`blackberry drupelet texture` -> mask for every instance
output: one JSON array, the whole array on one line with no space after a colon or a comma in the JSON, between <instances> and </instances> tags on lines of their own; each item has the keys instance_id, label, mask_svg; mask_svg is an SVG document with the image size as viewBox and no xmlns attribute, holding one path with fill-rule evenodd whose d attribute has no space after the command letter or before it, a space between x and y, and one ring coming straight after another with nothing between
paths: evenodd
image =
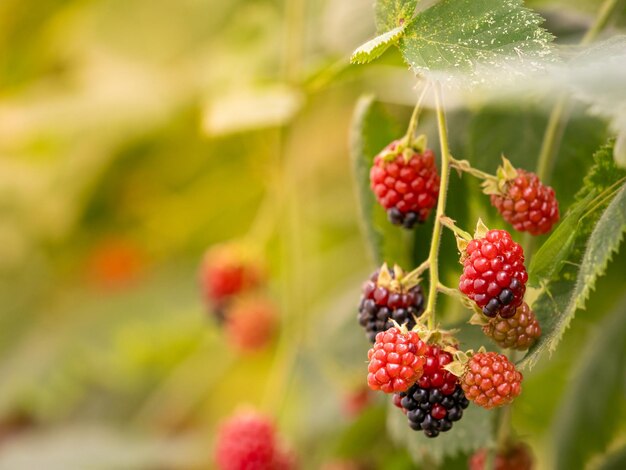
<instances>
[{"instance_id":1,"label":"blackberry drupelet texture","mask_svg":"<svg viewBox=\"0 0 626 470\"><path fill-rule=\"evenodd\" d=\"M425 358L424 370L420 379L408 391L394 395L394 404L405 411L411 428L415 430L423 430L426 436L433 437L450 430L454 422L459 420L463 415L463 410L467 408L469 402L458 382L458 378L443 367L450 363L453 359L451 354L434 345L429 345Z\"/></svg>"},{"instance_id":2,"label":"blackberry drupelet texture","mask_svg":"<svg viewBox=\"0 0 626 470\"><path fill-rule=\"evenodd\" d=\"M416 149L405 146L399 139L390 144L374 158L374 162L370 172L370 185L378 201L385 209L391 223L411 229L418 223L424 222L437 201L440 179L434 161L434 153L428 149L421 152Z\"/></svg>"},{"instance_id":3,"label":"blackberry drupelet texture","mask_svg":"<svg viewBox=\"0 0 626 470\"><path fill-rule=\"evenodd\" d=\"M392 283L379 281L380 270L377 270L363 286L358 315L358 322L363 327L370 342L374 343L377 334L394 326L391 319L400 325L405 325L410 330L416 325L415 320L424 312L424 298L422 289L419 284L412 286L405 286L398 282ZM396 279L394 270L390 269L388 271L392 279Z\"/></svg>"},{"instance_id":4,"label":"blackberry drupelet texture","mask_svg":"<svg viewBox=\"0 0 626 470\"><path fill-rule=\"evenodd\" d=\"M482 328L485 335L493 339L496 344L502 348L507 349L513 349L523 351L528 349L541 335L541 328L534 314L526 302L523 302L517 309L514 316L510 318L492 318Z\"/></svg>"},{"instance_id":5,"label":"blackberry drupelet texture","mask_svg":"<svg viewBox=\"0 0 626 470\"><path fill-rule=\"evenodd\" d=\"M515 315L516 309L522 304L528 277L524 264L524 255L522 247L514 241L506 230L489 230L483 238L476 238L470 241L462 255L463 273L460 278L459 289L479 306L486 317L494 317L499 315L503 318L509 318Z\"/></svg>"},{"instance_id":6,"label":"blackberry drupelet texture","mask_svg":"<svg viewBox=\"0 0 626 470\"><path fill-rule=\"evenodd\" d=\"M559 207L553 188L543 184L536 174L517 168L517 177L506 182L502 191L497 194L491 194L491 202L506 221L512 225L517 231L528 232L533 235L540 235L549 232L559 219Z\"/></svg>"},{"instance_id":7,"label":"blackberry drupelet texture","mask_svg":"<svg viewBox=\"0 0 626 470\"><path fill-rule=\"evenodd\" d=\"M460 379L461 386L469 400L484 408L489 409L505 405L511 403L521 392L522 375L509 360L506 356L493 352L474 354L468 361L465 372Z\"/></svg>"},{"instance_id":8,"label":"blackberry drupelet texture","mask_svg":"<svg viewBox=\"0 0 626 470\"><path fill-rule=\"evenodd\" d=\"M427 352L427 345L421 341L416 333L412 331L404 331L394 327L377 335L375 344L368 352L368 384L372 390L380 390L386 393L395 393L407 390L417 380L422 376L424 361L423 355Z\"/></svg>"},{"instance_id":9,"label":"blackberry drupelet texture","mask_svg":"<svg viewBox=\"0 0 626 470\"><path fill-rule=\"evenodd\" d=\"M414 430L422 430L427 437L437 437L440 433L449 431L455 422L462 418L464 409L468 408L469 402L460 386L456 385L452 394L444 395L440 388L423 388L415 384L405 392L398 393L399 400L394 399L406 413L409 425Z\"/></svg>"}]
</instances>

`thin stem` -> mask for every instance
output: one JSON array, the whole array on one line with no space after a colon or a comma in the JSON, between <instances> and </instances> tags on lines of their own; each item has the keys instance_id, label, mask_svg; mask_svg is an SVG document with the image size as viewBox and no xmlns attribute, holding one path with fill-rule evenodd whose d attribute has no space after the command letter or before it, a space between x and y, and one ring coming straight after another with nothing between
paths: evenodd
<instances>
[{"instance_id":1,"label":"thin stem","mask_svg":"<svg viewBox=\"0 0 626 470\"><path fill-rule=\"evenodd\" d=\"M405 140L408 146L412 145L415 134L419 121L419 115L421 110L421 106L424 98L426 94L428 87L428 81L422 90L414 109L411 117L405 138Z\"/></svg>"},{"instance_id":2,"label":"thin stem","mask_svg":"<svg viewBox=\"0 0 626 470\"><path fill-rule=\"evenodd\" d=\"M435 87L436 108L441 154L441 175L438 200L432 237L428 261L430 267L429 271L430 277L430 281L428 299L425 316L427 315L429 329L435 329L436 317L435 310L437 295L437 288L439 283L438 257L441 238L441 218L445 211L449 178L450 155L446 123L445 113L442 102L441 87L438 82Z\"/></svg>"},{"instance_id":3,"label":"thin stem","mask_svg":"<svg viewBox=\"0 0 626 470\"><path fill-rule=\"evenodd\" d=\"M595 20L593 25L589 29L586 33L581 41L581 45L586 45L593 41L604 28L606 25L615 7L619 4L621 0L606 0L601 6L598 15Z\"/></svg>"},{"instance_id":4,"label":"thin stem","mask_svg":"<svg viewBox=\"0 0 626 470\"><path fill-rule=\"evenodd\" d=\"M466 241L470 241L474 238L469 233L461 229L455 225L454 220L446 216L442 216L440 219L440 223L444 226L451 230L456 235Z\"/></svg>"},{"instance_id":5,"label":"thin stem","mask_svg":"<svg viewBox=\"0 0 626 470\"><path fill-rule=\"evenodd\" d=\"M539 178L545 183L549 181L554 159L565 128L566 121L563 117L567 101L566 94L561 94L558 99L550 115L542 143L536 171Z\"/></svg>"},{"instance_id":6,"label":"thin stem","mask_svg":"<svg viewBox=\"0 0 626 470\"><path fill-rule=\"evenodd\" d=\"M410 284L412 282L417 280L429 267L429 261L428 259L423 262L417 267L408 273L403 277L403 282Z\"/></svg>"},{"instance_id":7,"label":"thin stem","mask_svg":"<svg viewBox=\"0 0 626 470\"><path fill-rule=\"evenodd\" d=\"M440 282L437 286L437 290L443 294L459 299L462 298L462 295L458 289L452 288L449 287L444 285Z\"/></svg>"},{"instance_id":8,"label":"thin stem","mask_svg":"<svg viewBox=\"0 0 626 470\"><path fill-rule=\"evenodd\" d=\"M467 173L478 178L482 180L496 180L497 177L488 173L484 172L473 167L471 165L468 160L459 160L452 158L450 160L451 167L463 172Z\"/></svg>"}]
</instances>

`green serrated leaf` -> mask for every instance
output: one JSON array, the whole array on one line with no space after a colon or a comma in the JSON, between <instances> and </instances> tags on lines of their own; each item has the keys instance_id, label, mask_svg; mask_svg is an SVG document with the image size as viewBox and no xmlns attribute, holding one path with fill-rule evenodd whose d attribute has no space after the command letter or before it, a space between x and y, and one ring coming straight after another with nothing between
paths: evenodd
<instances>
[{"instance_id":1,"label":"green serrated leaf","mask_svg":"<svg viewBox=\"0 0 626 470\"><path fill-rule=\"evenodd\" d=\"M626 226L626 184L613 194L613 199L604 211L605 203L586 213L585 223L581 225L576 235L573 248L562 269L550 282L546 283L544 289L532 307L542 327L543 335L520 363L520 367L532 367L546 351L554 351L578 309L583 308L597 278L603 275L612 256L619 248ZM612 144L601 148L594 156L596 163L585 179L584 185L577 195L578 199L606 189L624 176L615 165L612 156Z\"/></svg>"},{"instance_id":2,"label":"green serrated leaf","mask_svg":"<svg viewBox=\"0 0 626 470\"><path fill-rule=\"evenodd\" d=\"M611 440L614 430L620 419L620 414L616 407L623 392L624 369L626 371L626 344L623 340L626 335L626 297L618 307L602 321L594 335L589 339L579 361L579 365L573 373L573 381L556 416L555 422L556 458L556 470L567 470L575 468L582 468L591 455L604 451ZM589 393L589 385L593 383L593 393ZM595 430L590 434L589 429Z\"/></svg>"},{"instance_id":3,"label":"green serrated leaf","mask_svg":"<svg viewBox=\"0 0 626 470\"><path fill-rule=\"evenodd\" d=\"M375 263L380 266L383 262L395 264L405 267L409 267L408 254L405 249L406 242L403 236L402 230L389 223L384 210L376 201L375 197L370 188L369 175L374 156L380 152L383 148L400 135L399 127L384 111L380 103L376 102L371 95L360 99L357 104L353 119L351 131L351 154L353 169L356 180L361 217Z\"/></svg>"},{"instance_id":4,"label":"green serrated leaf","mask_svg":"<svg viewBox=\"0 0 626 470\"><path fill-rule=\"evenodd\" d=\"M381 56L390 46L396 43L403 35L406 25L402 25L378 36L362 45L354 51L349 61L354 64L365 64L370 62Z\"/></svg>"},{"instance_id":5,"label":"green serrated leaf","mask_svg":"<svg viewBox=\"0 0 626 470\"><path fill-rule=\"evenodd\" d=\"M488 65L491 70L497 69L506 70L521 64L527 67L535 67L539 58L547 58L551 52L550 43L553 39L551 35L539 26L543 20L539 15L524 7L521 0L443 0L418 15L407 28L404 36L400 42L399 47L406 61L416 73L430 72L459 73L475 74L482 65Z\"/></svg>"},{"instance_id":6,"label":"green serrated leaf","mask_svg":"<svg viewBox=\"0 0 626 470\"><path fill-rule=\"evenodd\" d=\"M580 225L582 224L581 217L590 207L594 198L593 193L589 193L586 198L573 206L565 217L542 246L533 256L528 271L529 278L528 285L532 287L540 287L542 283L551 279L558 273L574 248L574 244Z\"/></svg>"},{"instance_id":7,"label":"green serrated leaf","mask_svg":"<svg viewBox=\"0 0 626 470\"><path fill-rule=\"evenodd\" d=\"M395 29L399 26L403 26L411 20L415 12L417 0L376 0L375 7L376 29L379 34Z\"/></svg>"},{"instance_id":8,"label":"green serrated leaf","mask_svg":"<svg viewBox=\"0 0 626 470\"><path fill-rule=\"evenodd\" d=\"M405 446L416 464L424 461L424 456L428 455L436 464L440 464L444 458L454 456L460 453L469 453L490 443L493 424L492 419L493 415L488 411L477 406L471 405L465 410L463 418L454 424L453 428L448 432L440 434L436 439L428 438L420 431L415 431L410 428L406 416L390 402L388 409L387 426L390 437L399 445Z\"/></svg>"}]
</instances>

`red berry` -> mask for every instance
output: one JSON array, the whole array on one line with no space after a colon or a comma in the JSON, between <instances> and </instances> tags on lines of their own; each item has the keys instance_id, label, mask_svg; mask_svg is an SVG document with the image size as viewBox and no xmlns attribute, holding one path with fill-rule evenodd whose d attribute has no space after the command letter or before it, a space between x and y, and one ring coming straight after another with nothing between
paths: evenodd
<instances>
[{"instance_id":1,"label":"red berry","mask_svg":"<svg viewBox=\"0 0 626 470\"><path fill-rule=\"evenodd\" d=\"M497 209L505 220L512 225L517 231L530 233L535 236L547 233L559 219L559 209L554 190L550 187L543 184L536 174L517 168L517 177L506 182L504 189L501 193L491 195L491 202Z\"/></svg>"},{"instance_id":2,"label":"red berry","mask_svg":"<svg viewBox=\"0 0 626 470\"><path fill-rule=\"evenodd\" d=\"M276 458L278 453L274 427L265 417L253 412L247 412L232 417L221 426L217 439L215 450L215 460L217 467L221 470L274 470Z\"/></svg>"},{"instance_id":3,"label":"red berry","mask_svg":"<svg viewBox=\"0 0 626 470\"><path fill-rule=\"evenodd\" d=\"M200 283L205 300L212 309L223 310L225 304L235 296L260 285L263 280L262 268L243 255L238 247L231 245L219 245L209 249L203 259L200 271Z\"/></svg>"},{"instance_id":4,"label":"red berry","mask_svg":"<svg viewBox=\"0 0 626 470\"><path fill-rule=\"evenodd\" d=\"M416 320L424 311L424 298L422 289L420 285L406 286L401 283L402 278L397 278L393 270L385 267L377 270L363 286L363 294L359 305L358 322L366 331L368 339L373 343L377 334L393 326L392 320L401 325L405 325L409 330L415 326ZM381 276L381 270L385 275ZM388 282L394 280L399 282Z\"/></svg>"},{"instance_id":5,"label":"red berry","mask_svg":"<svg viewBox=\"0 0 626 470\"><path fill-rule=\"evenodd\" d=\"M425 361L423 374L417 383L421 388L428 389L435 388L440 389L443 395L452 395L458 382L458 378L453 374L445 369L444 366L450 363L453 359L451 354L435 345L429 345L428 350L425 355Z\"/></svg>"},{"instance_id":6,"label":"red berry","mask_svg":"<svg viewBox=\"0 0 626 470\"><path fill-rule=\"evenodd\" d=\"M411 331L403 332L399 329L394 327L378 334L374 345L368 352L369 365L368 370L368 384L372 390L380 390L386 393L395 393L407 390L417 380L422 376L424 361L423 356L427 350L427 346L421 341L416 333Z\"/></svg>"},{"instance_id":7,"label":"red berry","mask_svg":"<svg viewBox=\"0 0 626 470\"><path fill-rule=\"evenodd\" d=\"M508 446L504 449L497 452L495 456L494 470L531 470L534 466L533 456L530 448L525 443L519 442ZM480 449L469 459L468 466L470 470L485 470L485 465L487 458L487 449Z\"/></svg>"},{"instance_id":8,"label":"red berry","mask_svg":"<svg viewBox=\"0 0 626 470\"><path fill-rule=\"evenodd\" d=\"M432 209L436 204L439 190L439 177L434 161L434 153L427 148L422 154L411 148L405 147L399 139L391 143L379 154L374 159L374 163L370 171L370 186L380 204L386 209L390 221L397 225L402 225L407 228L413 228L415 224L424 222Z\"/></svg>"},{"instance_id":9,"label":"red berry","mask_svg":"<svg viewBox=\"0 0 626 470\"><path fill-rule=\"evenodd\" d=\"M370 404L372 397L372 393L368 387L362 386L364 387L352 391L345 396L343 402L343 409L345 414L350 417L354 417L358 415Z\"/></svg>"},{"instance_id":10,"label":"red berry","mask_svg":"<svg viewBox=\"0 0 626 470\"><path fill-rule=\"evenodd\" d=\"M523 376L505 356L494 352L478 353L471 357L467 365L466 371L459 381L467 398L478 405L488 409L505 405L511 403L521 392L521 384Z\"/></svg>"},{"instance_id":11,"label":"red berry","mask_svg":"<svg viewBox=\"0 0 626 470\"><path fill-rule=\"evenodd\" d=\"M276 327L277 319L276 308L273 303L265 299L256 297L249 297L236 301L226 313L226 322L225 326L227 335L230 343L236 348L245 352L251 352L264 348L271 340Z\"/></svg>"},{"instance_id":12,"label":"red berry","mask_svg":"<svg viewBox=\"0 0 626 470\"><path fill-rule=\"evenodd\" d=\"M460 278L459 289L479 306L487 317L494 317L499 314L502 318L509 318L515 315L515 311L522 303L528 277L524 264L524 256L522 247L513 241L509 233L504 230L489 230L484 237L471 240L468 244L462 258L463 262L463 273Z\"/></svg>"},{"instance_id":13,"label":"red berry","mask_svg":"<svg viewBox=\"0 0 626 470\"><path fill-rule=\"evenodd\" d=\"M514 316L508 319L502 318L496 318L490 319L488 323L482 327L484 334L495 341L498 346L505 349L527 350L541 335L541 328L534 314L526 302L523 302L521 306L517 308Z\"/></svg>"}]
</instances>

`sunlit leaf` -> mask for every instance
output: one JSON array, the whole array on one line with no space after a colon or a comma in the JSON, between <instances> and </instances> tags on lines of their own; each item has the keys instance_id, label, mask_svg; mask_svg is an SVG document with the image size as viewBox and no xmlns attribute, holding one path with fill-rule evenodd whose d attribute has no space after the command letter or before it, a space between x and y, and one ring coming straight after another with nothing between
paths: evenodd
<instances>
[{"instance_id":1,"label":"sunlit leaf","mask_svg":"<svg viewBox=\"0 0 626 470\"><path fill-rule=\"evenodd\" d=\"M567 390L563 403L556 416L556 426L554 434L556 442L556 470L567 470L575 468L582 468L591 455L605 450L620 419L619 406L624 389L624 372L626 368L626 344L623 340L626 335L626 299L602 321L594 335L589 338L578 365L573 372L574 380ZM589 393L591 383L593 388L593 393Z\"/></svg>"},{"instance_id":2,"label":"sunlit leaf","mask_svg":"<svg viewBox=\"0 0 626 470\"><path fill-rule=\"evenodd\" d=\"M404 25L413 17L415 11L417 0L376 0L375 7L376 24L377 32L380 34Z\"/></svg>"},{"instance_id":3,"label":"sunlit leaf","mask_svg":"<svg viewBox=\"0 0 626 470\"><path fill-rule=\"evenodd\" d=\"M354 51L350 59L351 63L360 64L364 64L372 61L381 56L389 47L397 42L405 31L405 25L402 25L378 36L362 45Z\"/></svg>"},{"instance_id":4,"label":"sunlit leaf","mask_svg":"<svg viewBox=\"0 0 626 470\"><path fill-rule=\"evenodd\" d=\"M550 43L553 37L540 27L542 20L538 15L523 6L521 0L443 0L418 15L407 28L399 46L406 61L415 73L432 72L450 72L475 74L483 67L505 70L523 64L530 69L538 67L538 59L546 58L551 52Z\"/></svg>"}]
</instances>

